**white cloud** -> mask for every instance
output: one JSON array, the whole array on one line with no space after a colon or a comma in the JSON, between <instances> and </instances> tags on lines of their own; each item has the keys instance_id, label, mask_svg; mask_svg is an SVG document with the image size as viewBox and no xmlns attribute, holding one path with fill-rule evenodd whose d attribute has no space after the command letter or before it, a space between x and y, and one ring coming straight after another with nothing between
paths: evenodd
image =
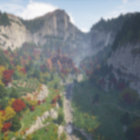
<instances>
[{"instance_id":1,"label":"white cloud","mask_svg":"<svg viewBox=\"0 0 140 140\"><path fill-rule=\"evenodd\" d=\"M3 10L1 11L11 13L13 14L23 18L24 19L32 19L36 17L41 16L49 12L51 12L57 9L57 7L53 5L46 3L38 2L34 2L31 0L30 1L26 6L19 4L11 3L7 3L0 5L0 10Z\"/></svg>"},{"instance_id":2,"label":"white cloud","mask_svg":"<svg viewBox=\"0 0 140 140\"><path fill-rule=\"evenodd\" d=\"M22 4L15 4L14 1L18 2L16 1L20 2L22 0L18 1L20 0L11 0L14 2L12 3L6 3L2 5L0 5L0 9L4 12L12 13L13 14L23 18L24 19L32 19L36 17L38 17L53 11L57 9L58 9L58 7L44 2L36 2L32 0L30 0L28 4L25 6L20 5ZM75 21L71 13L69 13L67 14L71 17L70 18L71 23L75 24Z\"/></svg>"},{"instance_id":3,"label":"white cloud","mask_svg":"<svg viewBox=\"0 0 140 140\"><path fill-rule=\"evenodd\" d=\"M18 12L18 16L22 17L24 19L32 19L36 17L41 16L49 12L51 12L57 9L57 7L47 3L35 2L34 2L30 1L32 2L28 2L30 3L23 9L24 10L19 13Z\"/></svg>"},{"instance_id":4,"label":"white cloud","mask_svg":"<svg viewBox=\"0 0 140 140\"><path fill-rule=\"evenodd\" d=\"M122 0L125 5L128 1L129 0Z\"/></svg>"}]
</instances>

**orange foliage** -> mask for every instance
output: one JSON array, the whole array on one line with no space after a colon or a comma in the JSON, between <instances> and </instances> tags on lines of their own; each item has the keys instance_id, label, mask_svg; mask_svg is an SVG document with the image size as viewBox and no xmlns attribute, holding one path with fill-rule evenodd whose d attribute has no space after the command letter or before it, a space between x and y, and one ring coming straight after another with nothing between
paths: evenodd
<instances>
[{"instance_id":1,"label":"orange foliage","mask_svg":"<svg viewBox=\"0 0 140 140\"><path fill-rule=\"evenodd\" d=\"M53 65L51 59L49 59L51 58L47 59L48 66L51 71L53 67Z\"/></svg>"},{"instance_id":2,"label":"orange foliage","mask_svg":"<svg viewBox=\"0 0 140 140\"><path fill-rule=\"evenodd\" d=\"M2 115L3 117L5 114L5 110L0 110L0 112Z\"/></svg>"},{"instance_id":3,"label":"orange foliage","mask_svg":"<svg viewBox=\"0 0 140 140\"><path fill-rule=\"evenodd\" d=\"M58 59L57 61L57 65L58 63L59 70L63 70L61 69L63 68L61 63Z\"/></svg>"}]
</instances>

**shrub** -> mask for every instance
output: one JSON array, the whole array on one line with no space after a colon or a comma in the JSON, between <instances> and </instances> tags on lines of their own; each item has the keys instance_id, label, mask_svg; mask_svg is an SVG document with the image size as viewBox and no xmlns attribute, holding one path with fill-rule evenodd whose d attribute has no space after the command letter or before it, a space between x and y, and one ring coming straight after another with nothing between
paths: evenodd
<instances>
[{"instance_id":1,"label":"shrub","mask_svg":"<svg viewBox=\"0 0 140 140\"><path fill-rule=\"evenodd\" d=\"M58 119L57 117L56 123L61 124L63 123L64 119L64 115L61 111L58 115Z\"/></svg>"},{"instance_id":2,"label":"shrub","mask_svg":"<svg viewBox=\"0 0 140 140\"><path fill-rule=\"evenodd\" d=\"M8 120L12 118L16 115L16 113L12 107L8 106L7 108L6 106L5 113L5 119Z\"/></svg>"},{"instance_id":3,"label":"shrub","mask_svg":"<svg viewBox=\"0 0 140 140\"><path fill-rule=\"evenodd\" d=\"M6 26L10 25L10 21L7 14L5 13L1 14L0 15L0 25Z\"/></svg>"},{"instance_id":4,"label":"shrub","mask_svg":"<svg viewBox=\"0 0 140 140\"><path fill-rule=\"evenodd\" d=\"M12 106L16 112L19 112L23 110L24 108L25 110L26 105L21 99L17 99L13 102Z\"/></svg>"},{"instance_id":5,"label":"shrub","mask_svg":"<svg viewBox=\"0 0 140 140\"><path fill-rule=\"evenodd\" d=\"M139 98L138 99L138 95L137 92L131 89L124 89L121 93L120 95L121 101L126 103L127 104L136 104L137 103Z\"/></svg>"},{"instance_id":6,"label":"shrub","mask_svg":"<svg viewBox=\"0 0 140 140\"><path fill-rule=\"evenodd\" d=\"M21 128L21 124L18 117L17 116L13 118L12 121L12 125L10 129L10 130L15 132L19 130Z\"/></svg>"},{"instance_id":7,"label":"shrub","mask_svg":"<svg viewBox=\"0 0 140 140\"><path fill-rule=\"evenodd\" d=\"M4 123L2 130L2 132L5 132L9 130L12 125L11 122L6 122L8 123Z\"/></svg>"}]
</instances>

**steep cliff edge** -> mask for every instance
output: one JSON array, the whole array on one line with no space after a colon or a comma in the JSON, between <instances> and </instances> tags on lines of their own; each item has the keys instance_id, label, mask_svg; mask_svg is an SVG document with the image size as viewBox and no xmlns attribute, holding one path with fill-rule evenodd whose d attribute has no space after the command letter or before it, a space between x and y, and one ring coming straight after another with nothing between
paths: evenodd
<instances>
[{"instance_id":1,"label":"steep cliff edge","mask_svg":"<svg viewBox=\"0 0 140 140\"><path fill-rule=\"evenodd\" d=\"M0 48L5 49L3 50L10 48L13 50L22 46L23 43L31 40L31 34L29 33L24 25L18 17L8 14L0 14L0 21L1 19L0 26Z\"/></svg>"},{"instance_id":2,"label":"steep cliff edge","mask_svg":"<svg viewBox=\"0 0 140 140\"><path fill-rule=\"evenodd\" d=\"M123 79L127 82L129 82L130 87L135 89L136 90L140 93L140 71L140 61L139 63L140 55L140 33L140 25L139 27L140 21L140 14L138 13L132 13L134 14L130 14L122 15L117 18L110 20L106 21L102 19L97 24L92 27L90 34L91 39L91 43L92 57L86 59L84 63L85 63L89 64L85 66L90 67L92 67L91 68L90 72L95 71L94 70L96 66L101 67L106 65L107 66L112 68L106 74L104 78L111 74L113 72L114 75L117 80L121 80ZM105 72L105 67L104 70Z\"/></svg>"},{"instance_id":3,"label":"steep cliff edge","mask_svg":"<svg viewBox=\"0 0 140 140\"><path fill-rule=\"evenodd\" d=\"M54 50L60 49L60 50L68 55L77 63L79 63L81 59L88 55L89 51L87 48L89 47L89 40L87 34L83 33L75 26L71 23L70 18L66 12L62 10L57 10L55 11L47 14L41 17L36 18L32 20L24 20L17 17L9 14L1 13L0 17L1 17L3 22L4 20L6 21L1 24L0 25L0 47L3 49L7 49L9 48L13 50L20 47L25 43L28 42L32 42L39 46L41 46L45 49L49 49L51 50L56 49ZM79 54L81 55L76 55Z\"/></svg>"}]
</instances>

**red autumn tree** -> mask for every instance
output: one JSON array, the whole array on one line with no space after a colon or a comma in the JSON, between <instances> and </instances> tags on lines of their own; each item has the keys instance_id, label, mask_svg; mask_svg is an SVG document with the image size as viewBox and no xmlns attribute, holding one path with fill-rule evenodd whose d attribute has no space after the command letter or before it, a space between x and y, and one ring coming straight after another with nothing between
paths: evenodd
<instances>
[{"instance_id":1,"label":"red autumn tree","mask_svg":"<svg viewBox=\"0 0 140 140\"><path fill-rule=\"evenodd\" d=\"M41 103L40 99L38 102L38 105L42 104Z\"/></svg>"},{"instance_id":2,"label":"red autumn tree","mask_svg":"<svg viewBox=\"0 0 140 140\"><path fill-rule=\"evenodd\" d=\"M10 83L12 79L12 76L14 72L13 70L5 70L3 73L3 83L4 81L5 85L8 85L9 81Z\"/></svg>"},{"instance_id":3,"label":"red autumn tree","mask_svg":"<svg viewBox=\"0 0 140 140\"><path fill-rule=\"evenodd\" d=\"M30 108L30 111L34 111L35 109L34 105L33 107L32 105Z\"/></svg>"},{"instance_id":4,"label":"red autumn tree","mask_svg":"<svg viewBox=\"0 0 140 140\"><path fill-rule=\"evenodd\" d=\"M4 123L2 130L2 132L5 132L9 130L12 125L12 123L10 122L6 122L8 123Z\"/></svg>"},{"instance_id":5,"label":"red autumn tree","mask_svg":"<svg viewBox=\"0 0 140 140\"><path fill-rule=\"evenodd\" d=\"M20 71L21 73L26 74L26 69L25 68L21 68Z\"/></svg>"},{"instance_id":6,"label":"red autumn tree","mask_svg":"<svg viewBox=\"0 0 140 140\"><path fill-rule=\"evenodd\" d=\"M49 58L48 60L47 58L47 63L50 71L51 69L52 71L53 66L51 58Z\"/></svg>"},{"instance_id":7,"label":"red autumn tree","mask_svg":"<svg viewBox=\"0 0 140 140\"><path fill-rule=\"evenodd\" d=\"M127 104L137 104L138 102L139 97L138 99L138 94L135 90L129 89L124 89L120 95L122 96L120 96L122 101L123 102Z\"/></svg>"},{"instance_id":8,"label":"red autumn tree","mask_svg":"<svg viewBox=\"0 0 140 140\"><path fill-rule=\"evenodd\" d=\"M60 95L56 95L52 100L51 102L52 104L56 104L57 101L60 100L61 96Z\"/></svg>"},{"instance_id":9,"label":"red autumn tree","mask_svg":"<svg viewBox=\"0 0 140 140\"><path fill-rule=\"evenodd\" d=\"M23 110L24 108L25 110L26 105L21 99L17 99L13 102L12 106L16 112L19 112Z\"/></svg>"}]
</instances>

